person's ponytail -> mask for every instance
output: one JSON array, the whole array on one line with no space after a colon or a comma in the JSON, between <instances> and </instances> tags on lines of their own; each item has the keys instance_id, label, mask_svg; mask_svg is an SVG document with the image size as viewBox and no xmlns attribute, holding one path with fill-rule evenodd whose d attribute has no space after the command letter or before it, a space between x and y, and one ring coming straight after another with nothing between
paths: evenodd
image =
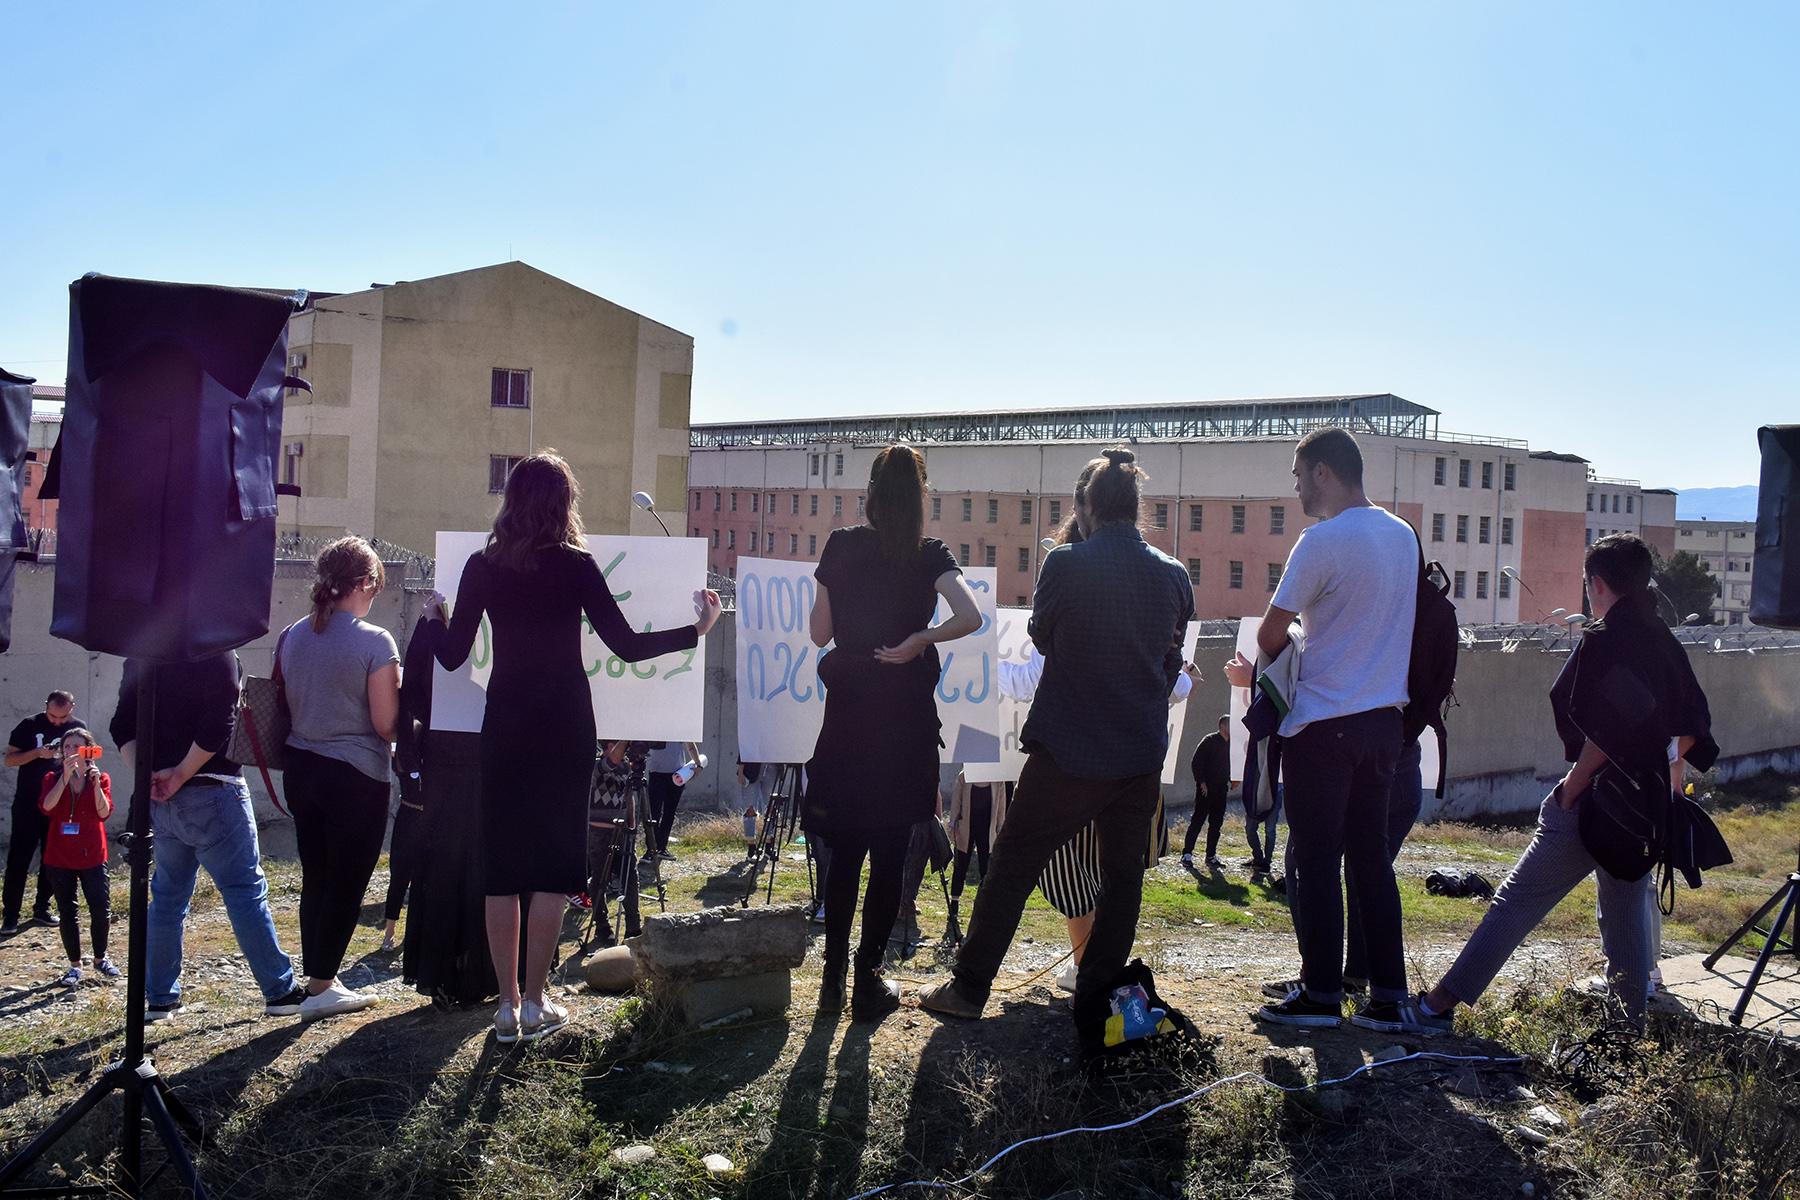
<instances>
[{"instance_id":1,"label":"person's ponytail","mask_svg":"<svg viewBox=\"0 0 1800 1200\"><path fill-rule=\"evenodd\" d=\"M1143 484L1150 478L1142 467L1137 465L1135 452L1121 447L1103 449L1101 456L1090 461L1078 478L1075 490L1077 505L1086 505L1095 526L1124 522L1136 523L1140 516Z\"/></svg>"},{"instance_id":2,"label":"person's ponytail","mask_svg":"<svg viewBox=\"0 0 1800 1200\"><path fill-rule=\"evenodd\" d=\"M923 456L908 444L898 443L883 450L876 456L872 466L866 507L868 524L876 530L883 557L891 559L905 559L919 552L923 534L923 507L926 484L926 472Z\"/></svg>"}]
</instances>

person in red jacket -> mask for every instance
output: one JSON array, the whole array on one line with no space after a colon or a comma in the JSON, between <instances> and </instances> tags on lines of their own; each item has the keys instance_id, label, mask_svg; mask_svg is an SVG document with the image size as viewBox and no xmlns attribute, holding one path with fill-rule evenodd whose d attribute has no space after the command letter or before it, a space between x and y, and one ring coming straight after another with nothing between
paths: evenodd
<instances>
[{"instance_id":1,"label":"person in red jacket","mask_svg":"<svg viewBox=\"0 0 1800 1200\"><path fill-rule=\"evenodd\" d=\"M72 729L61 738L60 769L44 777L38 806L49 824L44 857L59 912L61 938L71 966L59 983L71 987L80 983L82 962L76 895L78 886L85 897L89 913L95 967L105 978L116 978L121 972L107 957L110 905L105 822L113 810L110 777L98 768L98 759L82 752L95 744L86 730Z\"/></svg>"}]
</instances>

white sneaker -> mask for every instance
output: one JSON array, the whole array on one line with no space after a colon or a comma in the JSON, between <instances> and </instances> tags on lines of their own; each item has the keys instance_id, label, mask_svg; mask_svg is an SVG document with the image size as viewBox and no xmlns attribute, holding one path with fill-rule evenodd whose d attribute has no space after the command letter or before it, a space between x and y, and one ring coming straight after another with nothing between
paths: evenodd
<instances>
[{"instance_id":1,"label":"white sneaker","mask_svg":"<svg viewBox=\"0 0 1800 1200\"><path fill-rule=\"evenodd\" d=\"M520 1039L529 1042L534 1041L562 1029L569 1020L569 1011L548 999L542 1007L528 1000L523 1005Z\"/></svg>"},{"instance_id":2,"label":"white sneaker","mask_svg":"<svg viewBox=\"0 0 1800 1200\"><path fill-rule=\"evenodd\" d=\"M496 1041L501 1044L513 1044L519 1039L520 1023L517 1012L510 1003L503 1003L497 1011L494 1020L494 1028Z\"/></svg>"},{"instance_id":3,"label":"white sneaker","mask_svg":"<svg viewBox=\"0 0 1800 1200\"><path fill-rule=\"evenodd\" d=\"M303 1020L309 1020L363 1010L370 1007L376 1002L375 997L353 991L335 979L324 991L307 996L300 1006L300 1015Z\"/></svg>"},{"instance_id":4,"label":"white sneaker","mask_svg":"<svg viewBox=\"0 0 1800 1200\"><path fill-rule=\"evenodd\" d=\"M1079 968L1079 963L1071 961L1067 967L1055 976L1056 985L1062 990L1071 994L1076 993Z\"/></svg>"}]
</instances>

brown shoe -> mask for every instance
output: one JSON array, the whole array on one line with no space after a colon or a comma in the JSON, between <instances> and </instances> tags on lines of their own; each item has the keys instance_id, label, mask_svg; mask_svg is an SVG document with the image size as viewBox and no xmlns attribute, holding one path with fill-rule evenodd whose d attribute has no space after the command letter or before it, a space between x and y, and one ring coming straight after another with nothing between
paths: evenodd
<instances>
[{"instance_id":1,"label":"brown shoe","mask_svg":"<svg viewBox=\"0 0 1800 1200\"><path fill-rule=\"evenodd\" d=\"M960 992L953 979L927 989L920 994L919 1003L922 1008L944 1015L971 1020L981 1018L983 1004L971 1001Z\"/></svg>"}]
</instances>

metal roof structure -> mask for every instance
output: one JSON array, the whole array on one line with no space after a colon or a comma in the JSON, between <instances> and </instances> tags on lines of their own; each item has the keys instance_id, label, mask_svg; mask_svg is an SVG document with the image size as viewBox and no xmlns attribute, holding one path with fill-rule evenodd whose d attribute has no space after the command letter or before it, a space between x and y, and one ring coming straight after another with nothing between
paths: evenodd
<instances>
[{"instance_id":1,"label":"metal roof structure","mask_svg":"<svg viewBox=\"0 0 1800 1200\"><path fill-rule=\"evenodd\" d=\"M1267 438L1300 437L1316 429L1340 426L1357 433L1379 436L1438 439L1438 412L1389 393L1316 397L1208 401L1145 405L1104 405L1073 408L801 418L692 425L690 432L691 449L852 444L1020 443Z\"/></svg>"}]
</instances>

